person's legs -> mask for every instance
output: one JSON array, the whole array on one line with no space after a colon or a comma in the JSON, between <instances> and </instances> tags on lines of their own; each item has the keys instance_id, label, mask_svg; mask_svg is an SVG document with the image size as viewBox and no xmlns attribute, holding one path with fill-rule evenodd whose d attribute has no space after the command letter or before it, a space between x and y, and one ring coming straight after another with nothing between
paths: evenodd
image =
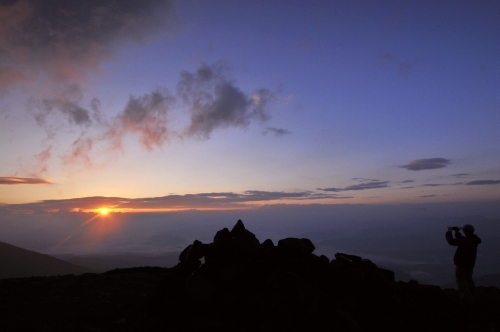
<instances>
[{"instance_id":1,"label":"person's legs","mask_svg":"<svg viewBox=\"0 0 500 332\"><path fill-rule=\"evenodd\" d=\"M473 269L463 268L456 266L455 273L456 281L459 291L460 298L469 300L474 298L475 290L475 284L472 278Z\"/></svg>"},{"instance_id":2,"label":"person's legs","mask_svg":"<svg viewBox=\"0 0 500 332\"><path fill-rule=\"evenodd\" d=\"M459 292L460 298L464 298L465 297L467 293L467 289L466 278L464 270L457 266L455 268L455 277Z\"/></svg>"},{"instance_id":3,"label":"person's legs","mask_svg":"<svg viewBox=\"0 0 500 332\"><path fill-rule=\"evenodd\" d=\"M473 273L473 269L472 268L470 269L466 269L464 270L467 293L468 298L473 299L475 299L475 284L472 278Z\"/></svg>"}]
</instances>

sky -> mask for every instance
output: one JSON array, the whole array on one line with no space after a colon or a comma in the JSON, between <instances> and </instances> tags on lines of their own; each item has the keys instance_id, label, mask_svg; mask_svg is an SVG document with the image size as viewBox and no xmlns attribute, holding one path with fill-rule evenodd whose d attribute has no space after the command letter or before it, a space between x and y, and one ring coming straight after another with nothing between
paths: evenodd
<instances>
[{"instance_id":1,"label":"sky","mask_svg":"<svg viewBox=\"0 0 500 332\"><path fill-rule=\"evenodd\" d=\"M496 1L204 1L125 0L119 1L10 0L0 3L0 215L37 215L68 212L163 212L183 210L241 210L276 204L426 204L500 201L500 3ZM499 218L498 209L489 216Z\"/></svg>"}]
</instances>

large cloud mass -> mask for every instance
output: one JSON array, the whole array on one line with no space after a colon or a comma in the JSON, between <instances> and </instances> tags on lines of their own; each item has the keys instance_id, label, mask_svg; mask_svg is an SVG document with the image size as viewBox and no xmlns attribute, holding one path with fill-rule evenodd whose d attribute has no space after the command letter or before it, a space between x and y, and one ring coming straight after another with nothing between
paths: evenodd
<instances>
[{"instance_id":1,"label":"large cloud mass","mask_svg":"<svg viewBox=\"0 0 500 332\"><path fill-rule=\"evenodd\" d=\"M17 0L0 2L0 90L20 81L34 78L43 75L56 80L74 80L84 75L87 70L98 68L101 62L112 57L114 46L120 42L140 42L169 27L172 22L172 1L164 0L92 0L78 1L56 0Z\"/></svg>"}]
</instances>

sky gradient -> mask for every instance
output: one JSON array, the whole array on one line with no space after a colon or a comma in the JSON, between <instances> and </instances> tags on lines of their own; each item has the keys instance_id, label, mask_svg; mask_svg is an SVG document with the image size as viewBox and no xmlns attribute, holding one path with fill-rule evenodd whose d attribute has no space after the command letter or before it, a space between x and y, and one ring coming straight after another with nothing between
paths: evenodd
<instances>
[{"instance_id":1,"label":"sky gradient","mask_svg":"<svg viewBox=\"0 0 500 332\"><path fill-rule=\"evenodd\" d=\"M186 209L241 209L264 204L371 204L467 202L500 201L500 1L230 1L87 1L83 2L16 0L0 4L0 205L0 214L95 211L101 208L124 212L171 211Z\"/></svg>"}]
</instances>

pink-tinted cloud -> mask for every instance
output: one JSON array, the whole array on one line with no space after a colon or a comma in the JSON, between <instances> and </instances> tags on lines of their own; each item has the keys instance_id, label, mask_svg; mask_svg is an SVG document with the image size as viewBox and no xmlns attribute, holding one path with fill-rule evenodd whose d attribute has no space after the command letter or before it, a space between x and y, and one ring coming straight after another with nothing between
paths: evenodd
<instances>
[{"instance_id":1,"label":"pink-tinted cloud","mask_svg":"<svg viewBox=\"0 0 500 332\"><path fill-rule=\"evenodd\" d=\"M50 184L52 183L44 179L38 178L17 177L0 177L0 185L13 185L34 184Z\"/></svg>"},{"instance_id":2,"label":"pink-tinted cloud","mask_svg":"<svg viewBox=\"0 0 500 332\"><path fill-rule=\"evenodd\" d=\"M2 67L0 67L0 91L2 91L10 86L11 86L18 83L19 82L25 81L27 80L27 76L22 72L16 69L7 67L5 65Z\"/></svg>"},{"instance_id":3,"label":"pink-tinted cloud","mask_svg":"<svg viewBox=\"0 0 500 332\"><path fill-rule=\"evenodd\" d=\"M86 168L92 168L93 164L90 154L93 146L93 139L86 137L80 137L75 141L73 142L71 151L65 154L62 158L64 165L82 165Z\"/></svg>"},{"instance_id":4,"label":"pink-tinted cloud","mask_svg":"<svg viewBox=\"0 0 500 332\"><path fill-rule=\"evenodd\" d=\"M168 119L167 117L169 108L174 99L167 90L162 91L158 90L138 97L130 96L128 102L123 111L119 113L114 121L102 138L111 141L114 148L121 148L124 136L131 132L139 135L139 142L143 145L146 150L151 151L162 146L168 139L171 131L168 127Z\"/></svg>"},{"instance_id":5,"label":"pink-tinted cloud","mask_svg":"<svg viewBox=\"0 0 500 332\"><path fill-rule=\"evenodd\" d=\"M34 156L33 158L35 162L35 168L37 169L36 174L46 173L48 170L48 161L49 161L51 157L51 153L52 145L50 145L44 150Z\"/></svg>"}]
</instances>

